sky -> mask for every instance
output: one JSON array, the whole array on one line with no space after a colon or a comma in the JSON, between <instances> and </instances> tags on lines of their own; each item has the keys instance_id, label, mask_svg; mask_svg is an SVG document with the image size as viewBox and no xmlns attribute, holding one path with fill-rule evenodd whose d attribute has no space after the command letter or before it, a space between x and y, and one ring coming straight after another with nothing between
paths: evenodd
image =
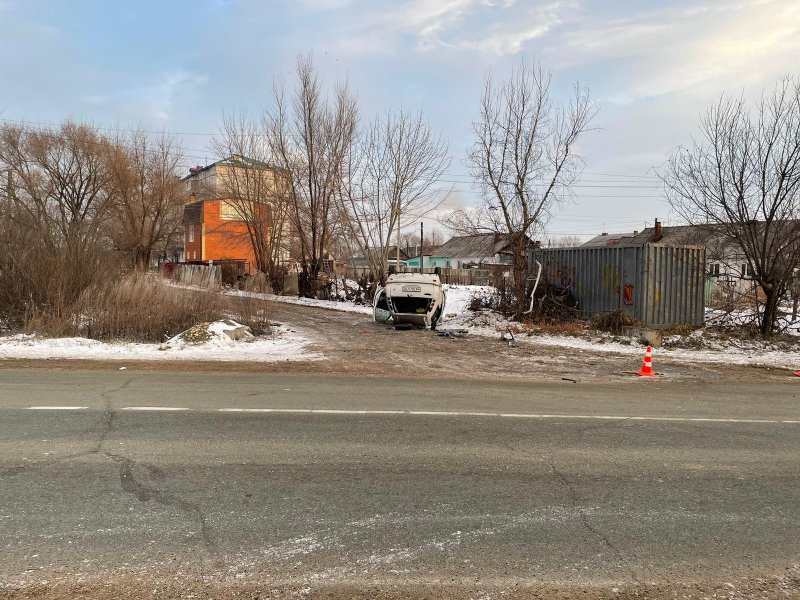
<instances>
[{"instance_id":1,"label":"sky","mask_svg":"<svg viewBox=\"0 0 800 600\"><path fill-rule=\"evenodd\" d=\"M599 112L578 147L586 166L570 200L556 207L547 234L553 237L639 230L658 218L667 223L678 223L665 201L656 174L674 148L690 144L701 114L723 93L755 99L784 75L800 75L800 0L564 0L136 0L0 0L0 119L50 125L69 118L111 128L137 127L180 134L186 149L186 167L216 160L209 143L226 111L260 112L269 102L274 79L291 77L298 54L311 54L326 84L346 79L357 94L362 114L368 117L391 107L422 108L432 128L447 139L452 162L440 185L450 191L444 209L474 205L479 200L464 163L486 73L503 79L521 59L535 59L552 72L554 101L564 101L577 82L589 88Z\"/></svg>"}]
</instances>

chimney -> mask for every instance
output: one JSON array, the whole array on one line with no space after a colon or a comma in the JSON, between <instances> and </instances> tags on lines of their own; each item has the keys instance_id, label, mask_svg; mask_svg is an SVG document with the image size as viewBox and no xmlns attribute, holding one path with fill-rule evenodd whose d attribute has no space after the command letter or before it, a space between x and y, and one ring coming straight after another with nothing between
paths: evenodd
<instances>
[{"instance_id":1,"label":"chimney","mask_svg":"<svg viewBox=\"0 0 800 600\"><path fill-rule=\"evenodd\" d=\"M654 229L652 237L652 242L659 242L663 238L662 227L661 223L657 218L655 221Z\"/></svg>"}]
</instances>

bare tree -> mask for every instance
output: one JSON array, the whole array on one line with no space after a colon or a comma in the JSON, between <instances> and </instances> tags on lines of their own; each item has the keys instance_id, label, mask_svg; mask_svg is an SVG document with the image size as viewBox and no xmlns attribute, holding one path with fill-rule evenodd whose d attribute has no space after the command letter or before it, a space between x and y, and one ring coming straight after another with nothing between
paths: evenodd
<instances>
[{"instance_id":1,"label":"bare tree","mask_svg":"<svg viewBox=\"0 0 800 600\"><path fill-rule=\"evenodd\" d=\"M338 85L332 102L326 98L310 57L300 57L297 61L295 94L288 99L284 85L276 84L274 88L274 104L265 114L266 139L273 159L278 166L291 174L288 184L289 218L302 268L300 291L301 295L311 295L315 292L317 278L333 232L336 193L340 190L344 163L354 139L358 117L356 103L346 84Z\"/></svg>"},{"instance_id":2,"label":"bare tree","mask_svg":"<svg viewBox=\"0 0 800 600\"><path fill-rule=\"evenodd\" d=\"M551 75L541 65L524 61L515 67L509 79L497 84L490 76L486 76L478 121L473 124L475 141L468 158L469 167L483 194L483 203L474 211L457 211L449 220L448 225L465 233L488 232L500 234L508 239L512 255L512 268L516 301L515 316L519 320L524 312L527 283L527 251L529 236L545 222L553 205L571 194L571 185L579 174L582 161L576 153L576 143L588 129L596 110L587 90L576 84L572 98L565 105L555 105L550 97Z\"/></svg>"},{"instance_id":3,"label":"bare tree","mask_svg":"<svg viewBox=\"0 0 800 600\"><path fill-rule=\"evenodd\" d=\"M582 245L583 241L581 237L576 235L563 235L556 238L549 238L547 241L547 246L564 248L569 247L578 247Z\"/></svg>"},{"instance_id":4,"label":"bare tree","mask_svg":"<svg viewBox=\"0 0 800 600\"><path fill-rule=\"evenodd\" d=\"M764 300L759 317L759 328L762 335L769 336L775 331L779 305L800 265L800 132L800 79L788 78L779 82L772 92L764 92L752 112L743 98L723 97L709 109L701 120L699 136L689 148L680 148L671 156L662 176L670 204L688 223L705 227L714 235L741 249L747 263L747 271L763 292Z\"/></svg>"},{"instance_id":5,"label":"bare tree","mask_svg":"<svg viewBox=\"0 0 800 600\"><path fill-rule=\"evenodd\" d=\"M291 174L285 169L280 169L271 163L272 150L260 122L244 113L224 116L219 136L212 142L217 155L229 157L218 169L217 193L232 207L241 221L245 224L248 240L252 248L256 267L261 272L272 275L288 252L289 235L288 228L290 202Z\"/></svg>"},{"instance_id":6,"label":"bare tree","mask_svg":"<svg viewBox=\"0 0 800 600\"><path fill-rule=\"evenodd\" d=\"M181 182L177 174L182 155L182 150L177 140L165 134L153 139L143 130L139 129L118 136L110 145L109 168L114 193L109 216L110 235L117 249L129 254L135 268L143 271L147 269L154 252L164 250L179 232L183 207Z\"/></svg>"},{"instance_id":7,"label":"bare tree","mask_svg":"<svg viewBox=\"0 0 800 600\"><path fill-rule=\"evenodd\" d=\"M390 247L394 236L399 261L400 243L399 235L395 236L405 225L418 221L440 205L444 197L436 187L436 183L450 163L447 146L440 136L434 134L419 112L413 115L401 109L376 118L367 125L348 155L339 204L346 233L364 256L375 281L382 281L387 273Z\"/></svg>"},{"instance_id":8,"label":"bare tree","mask_svg":"<svg viewBox=\"0 0 800 600\"><path fill-rule=\"evenodd\" d=\"M0 238L0 304L15 314L13 318L25 320L34 313L45 312L57 319L62 317L70 305L110 262L106 256L110 249L106 236L107 219L114 199L108 163L108 142L90 126L67 122L57 129L8 126L0 128L0 162L9 173L4 214L5 221Z\"/></svg>"}]
</instances>

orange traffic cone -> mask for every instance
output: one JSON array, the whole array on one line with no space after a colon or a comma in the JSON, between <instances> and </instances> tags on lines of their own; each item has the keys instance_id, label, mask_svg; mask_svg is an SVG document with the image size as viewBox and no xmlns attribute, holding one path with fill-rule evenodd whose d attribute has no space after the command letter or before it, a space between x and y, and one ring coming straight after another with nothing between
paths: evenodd
<instances>
[{"instance_id":1,"label":"orange traffic cone","mask_svg":"<svg viewBox=\"0 0 800 600\"><path fill-rule=\"evenodd\" d=\"M637 375L641 377L654 377L655 374L652 368L652 350L650 346L647 346L645 355L642 367Z\"/></svg>"}]
</instances>

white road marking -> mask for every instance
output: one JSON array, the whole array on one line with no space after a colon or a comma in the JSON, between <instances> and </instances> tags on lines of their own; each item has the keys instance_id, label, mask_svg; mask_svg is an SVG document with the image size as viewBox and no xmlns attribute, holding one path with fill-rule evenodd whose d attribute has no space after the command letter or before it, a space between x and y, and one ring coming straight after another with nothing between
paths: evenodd
<instances>
[{"instance_id":1,"label":"white road marking","mask_svg":"<svg viewBox=\"0 0 800 600\"><path fill-rule=\"evenodd\" d=\"M768 419L740 419L734 418L650 416L602 415L587 415L520 413L469 412L459 411L382 410L350 409L258 408L220 408L217 412L250 413L308 414L363 415L389 415L422 416L508 418L519 419L552 420L622 420L645 421L686 422L734 423L770 424L800 424L800 420Z\"/></svg>"},{"instance_id":2,"label":"white road marking","mask_svg":"<svg viewBox=\"0 0 800 600\"><path fill-rule=\"evenodd\" d=\"M295 408L220 408L215 411L223 413L303 414L368 416L373 415L425 416L444 417L470 417L545 420L607 420L661 422L733 423L756 424L800 424L800 420L699 417L665 416L559 414L537 413L511 413L460 411L433 411L388 409L384 410L356 409L317 409ZM186 407L140 406L127 406L119 410L144 412L151 411L189 411L193 409ZM29 406L27 410L87 410L88 406Z\"/></svg>"},{"instance_id":3,"label":"white road marking","mask_svg":"<svg viewBox=\"0 0 800 600\"><path fill-rule=\"evenodd\" d=\"M89 408L86 406L31 406L26 409L31 410L84 410Z\"/></svg>"},{"instance_id":4,"label":"white road marking","mask_svg":"<svg viewBox=\"0 0 800 600\"><path fill-rule=\"evenodd\" d=\"M130 411L187 411L191 409L184 407L172 407L150 406L130 406L121 408L121 410Z\"/></svg>"}]
</instances>

